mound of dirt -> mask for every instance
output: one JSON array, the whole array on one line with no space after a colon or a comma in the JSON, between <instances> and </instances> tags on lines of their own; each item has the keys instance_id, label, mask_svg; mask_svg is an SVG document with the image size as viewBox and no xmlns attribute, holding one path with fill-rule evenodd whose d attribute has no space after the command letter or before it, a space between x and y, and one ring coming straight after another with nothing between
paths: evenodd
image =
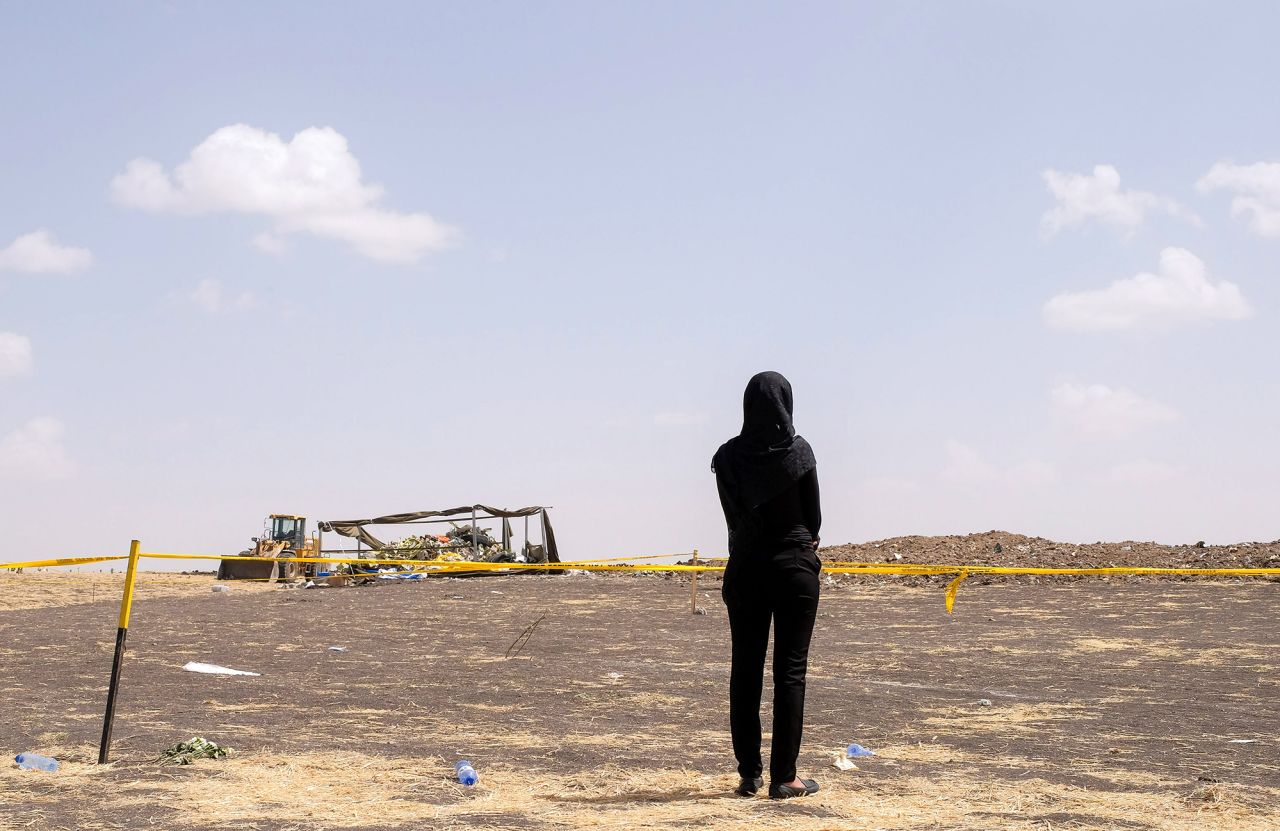
<instances>
[{"instance_id":1,"label":"mound of dirt","mask_svg":"<svg viewBox=\"0 0 1280 831\"><path fill-rule=\"evenodd\" d=\"M970 564L996 566L1068 568L1129 567L1192 568L1280 568L1280 540L1266 543L1245 542L1229 545L1207 545L1202 542L1180 545L1133 541L1074 544L996 530L962 536L910 536L824 547L818 552L823 562L911 563L953 565Z\"/></svg>"}]
</instances>

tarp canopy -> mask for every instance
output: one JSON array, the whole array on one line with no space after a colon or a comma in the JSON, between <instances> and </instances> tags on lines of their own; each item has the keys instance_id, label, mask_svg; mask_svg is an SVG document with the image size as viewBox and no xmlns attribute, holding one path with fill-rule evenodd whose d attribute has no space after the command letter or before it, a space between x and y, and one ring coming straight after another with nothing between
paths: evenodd
<instances>
[{"instance_id":1,"label":"tarp canopy","mask_svg":"<svg viewBox=\"0 0 1280 831\"><path fill-rule=\"evenodd\" d=\"M458 517L468 518L474 513L480 519L498 518L507 519L539 515L548 562L560 562L554 535L545 506L533 506L517 509L502 509L479 504L441 510L413 512L389 515L367 519L320 521L319 526L320 530L358 539L375 551L387 548L386 544L369 533L365 526L403 524L425 520Z\"/></svg>"}]
</instances>

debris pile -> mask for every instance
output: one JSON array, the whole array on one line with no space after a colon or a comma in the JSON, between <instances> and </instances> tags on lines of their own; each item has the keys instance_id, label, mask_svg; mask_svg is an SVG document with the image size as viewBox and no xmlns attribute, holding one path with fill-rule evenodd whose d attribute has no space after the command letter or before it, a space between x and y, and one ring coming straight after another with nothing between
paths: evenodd
<instances>
[{"instance_id":1,"label":"debris pile","mask_svg":"<svg viewBox=\"0 0 1280 831\"><path fill-rule=\"evenodd\" d=\"M823 562L911 563L1068 568L1131 567L1196 568L1280 568L1280 542L1242 542L1225 545L1210 545L1200 541L1191 544L1171 545L1140 541L1069 543L1001 531L991 531L963 536L907 536L862 543L823 547L818 554ZM981 582L1036 581L1036 577L982 575ZM858 578L901 580L908 583L952 578L945 576L936 578L922 577ZM1163 579L1197 579L1171 577Z\"/></svg>"},{"instance_id":2,"label":"debris pile","mask_svg":"<svg viewBox=\"0 0 1280 831\"><path fill-rule=\"evenodd\" d=\"M417 563L473 562L496 563L560 563L560 557L546 507L532 506L514 509L498 508L476 503L447 509L410 512L363 519L322 521L318 526L322 532L334 532L357 540L367 552L357 555L359 559L406 560L404 565L376 571L381 578L402 579L405 572L424 573ZM387 542L370 533L370 526L446 523L452 528L444 534L423 533ZM524 518L523 545L517 548L510 519ZM535 546L528 539L532 519L541 531L541 542ZM363 575L371 573L358 566L341 570ZM501 531L488 530L498 523ZM330 577L322 571L319 576Z\"/></svg>"},{"instance_id":3,"label":"debris pile","mask_svg":"<svg viewBox=\"0 0 1280 831\"><path fill-rule=\"evenodd\" d=\"M452 528L445 534L427 534L410 536L389 543L386 549L377 554L393 556L398 559L427 561L537 563L547 561L543 546L526 544L523 551L515 552L509 550L486 529L467 525L453 524Z\"/></svg>"}]
</instances>

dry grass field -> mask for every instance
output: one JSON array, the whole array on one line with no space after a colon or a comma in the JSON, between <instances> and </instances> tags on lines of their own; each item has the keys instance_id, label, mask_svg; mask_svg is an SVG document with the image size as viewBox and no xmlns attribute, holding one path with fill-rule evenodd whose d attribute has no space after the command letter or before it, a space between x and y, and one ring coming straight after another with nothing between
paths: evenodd
<instances>
[{"instance_id":1,"label":"dry grass field","mask_svg":"<svg viewBox=\"0 0 1280 831\"><path fill-rule=\"evenodd\" d=\"M715 579L703 578L705 616L690 616L688 582L652 576L518 576L306 590L243 583L214 595L209 576L143 575L135 609L110 766L94 765L112 649L120 575L30 574L0 576L0 676L5 680L0 750L54 753L64 765L53 775L0 767L0 829L567 829L1138 829L1262 831L1280 826L1280 587L1270 582L1052 582L964 586L953 617L943 613L942 587L837 581L825 586L812 656L802 774L817 776L824 790L815 797L784 802L736 799L724 708L727 674L727 622ZM232 759L165 768L153 762L162 749L196 734L235 748ZM879 753L847 773L830 766L835 751L855 740ZM180 670L191 659L261 672L261 677L213 677ZM482 783L468 790L449 780L454 759L474 761ZM504 655L525 626L545 614L520 655Z\"/></svg>"}]
</instances>

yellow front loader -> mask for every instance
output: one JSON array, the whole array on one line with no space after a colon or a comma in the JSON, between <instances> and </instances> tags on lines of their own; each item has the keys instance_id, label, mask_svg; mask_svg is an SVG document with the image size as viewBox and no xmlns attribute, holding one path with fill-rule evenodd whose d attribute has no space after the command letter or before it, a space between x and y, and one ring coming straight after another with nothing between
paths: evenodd
<instances>
[{"instance_id":1,"label":"yellow front loader","mask_svg":"<svg viewBox=\"0 0 1280 831\"><path fill-rule=\"evenodd\" d=\"M247 579L275 581L280 580L291 581L315 575L317 564L280 562L278 558L315 557L319 555L319 544L316 536L306 536L306 517L291 515L273 514L268 517L262 537L253 537L254 547L250 550L241 551L239 557L222 559L216 579L222 580Z\"/></svg>"}]
</instances>

